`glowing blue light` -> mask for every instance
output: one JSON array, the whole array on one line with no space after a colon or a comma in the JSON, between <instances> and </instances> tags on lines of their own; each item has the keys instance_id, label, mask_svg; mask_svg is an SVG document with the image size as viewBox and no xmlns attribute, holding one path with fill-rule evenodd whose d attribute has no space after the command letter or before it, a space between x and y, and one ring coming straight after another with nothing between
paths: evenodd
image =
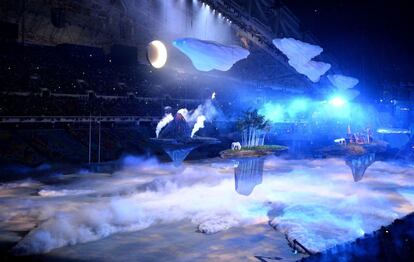
<instances>
[{"instance_id":1,"label":"glowing blue light","mask_svg":"<svg viewBox=\"0 0 414 262\"><path fill-rule=\"evenodd\" d=\"M378 130L377 128L377 133L384 134L409 134L411 133L410 130L406 129L394 128L379 128Z\"/></svg>"},{"instance_id":2,"label":"glowing blue light","mask_svg":"<svg viewBox=\"0 0 414 262\"><path fill-rule=\"evenodd\" d=\"M329 100L329 104L336 107L340 107L344 106L347 103L346 100L340 97L335 97Z\"/></svg>"},{"instance_id":3,"label":"glowing blue light","mask_svg":"<svg viewBox=\"0 0 414 262\"><path fill-rule=\"evenodd\" d=\"M304 99L294 99L290 105L291 108L296 110L297 111L303 111L307 110L308 106L308 100Z\"/></svg>"},{"instance_id":4,"label":"glowing blue light","mask_svg":"<svg viewBox=\"0 0 414 262\"><path fill-rule=\"evenodd\" d=\"M258 113L265 116L265 119L271 121L272 123L283 122L284 120L284 111L281 105L279 104L270 103L266 103L259 109Z\"/></svg>"},{"instance_id":5,"label":"glowing blue light","mask_svg":"<svg viewBox=\"0 0 414 262\"><path fill-rule=\"evenodd\" d=\"M309 108L309 103L310 103L307 99L301 98L297 98L290 102L286 109L286 113L288 114L290 118L295 119L301 113L302 113L306 112Z\"/></svg>"}]
</instances>

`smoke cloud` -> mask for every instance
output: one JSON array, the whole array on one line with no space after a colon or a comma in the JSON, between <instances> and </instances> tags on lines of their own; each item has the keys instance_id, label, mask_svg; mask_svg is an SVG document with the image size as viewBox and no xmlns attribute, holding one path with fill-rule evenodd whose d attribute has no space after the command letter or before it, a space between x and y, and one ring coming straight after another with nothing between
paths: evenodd
<instances>
[{"instance_id":1,"label":"smoke cloud","mask_svg":"<svg viewBox=\"0 0 414 262\"><path fill-rule=\"evenodd\" d=\"M158 138L160 131L161 133L162 128L163 128L170 122L174 119L171 113L167 113L169 114L165 114L165 115L157 125L156 128L156 137Z\"/></svg>"},{"instance_id":2,"label":"smoke cloud","mask_svg":"<svg viewBox=\"0 0 414 262\"><path fill-rule=\"evenodd\" d=\"M414 185L412 168L396 163L376 162L368 168L363 179L359 183L354 182L350 168L340 159L310 160L285 160L274 157L265 160L262 184L252 184L256 187L249 196L238 194L235 190L233 163L226 161L219 161L185 164L178 169L169 164L161 164L154 160L129 157L123 161L125 167L111 174L96 173L71 175L71 180L64 183L49 185L38 181L26 180L0 185L0 227L18 231L31 231L15 245L15 251L23 254L44 253L59 247L97 240L118 232L129 232L139 230L162 223L167 223L189 219L199 231L210 234L233 227L268 222L278 230L285 233L289 239L296 239L311 250L322 250L336 244L344 243L389 223L395 219L414 211ZM247 178L237 183L255 183L257 179Z\"/></svg>"},{"instance_id":3,"label":"smoke cloud","mask_svg":"<svg viewBox=\"0 0 414 262\"><path fill-rule=\"evenodd\" d=\"M191 112L189 112L187 108L182 108L177 111L177 113L181 114L190 126L192 126L192 130L191 137L202 128L204 128L204 121L212 122L214 118L218 115L219 111L216 108L212 102L212 99L208 99ZM156 133L157 138L162 129L170 122L173 120L172 114L168 114L157 124ZM215 93L211 96L214 97Z\"/></svg>"},{"instance_id":4,"label":"smoke cloud","mask_svg":"<svg viewBox=\"0 0 414 262\"><path fill-rule=\"evenodd\" d=\"M197 120L192 130L191 136L192 138L195 134L195 133L199 131L199 129L204 128L204 123L206 119L207 118L203 115L201 115L197 117Z\"/></svg>"}]
</instances>

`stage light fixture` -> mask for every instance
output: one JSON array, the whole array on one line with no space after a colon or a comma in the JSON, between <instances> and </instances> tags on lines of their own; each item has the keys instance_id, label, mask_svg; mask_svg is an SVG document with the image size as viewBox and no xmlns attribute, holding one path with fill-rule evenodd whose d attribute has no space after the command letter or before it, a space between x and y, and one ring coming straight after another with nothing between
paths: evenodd
<instances>
[{"instance_id":1,"label":"stage light fixture","mask_svg":"<svg viewBox=\"0 0 414 262\"><path fill-rule=\"evenodd\" d=\"M148 61L153 67L158 69L163 67L166 64L167 60L167 51L166 47L162 42L158 40L153 40L155 41L150 42L147 48L147 59Z\"/></svg>"}]
</instances>

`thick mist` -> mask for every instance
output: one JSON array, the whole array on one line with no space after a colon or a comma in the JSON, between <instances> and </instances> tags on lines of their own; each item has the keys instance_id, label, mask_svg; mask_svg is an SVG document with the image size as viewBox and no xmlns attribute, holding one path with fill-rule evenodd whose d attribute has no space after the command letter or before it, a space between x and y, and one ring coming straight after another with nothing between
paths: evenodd
<instances>
[{"instance_id":1,"label":"thick mist","mask_svg":"<svg viewBox=\"0 0 414 262\"><path fill-rule=\"evenodd\" d=\"M413 211L414 196L412 189L414 185L412 169L395 163L376 162L368 168L363 179L355 184L350 168L340 159L308 160L286 160L274 157L265 160L262 182L254 178L238 181L238 185L253 183L254 190L247 196L236 192L234 172L235 164L231 161L216 160L186 163L177 168L170 164L162 164L153 159L144 159L129 157L123 160L123 169L113 173L83 173L60 176L63 181L50 183L33 180L18 181L0 185L0 226L10 231L29 231L15 246L14 251L21 254L46 253L55 248L98 240L115 233L137 231L148 227L187 219L191 221L197 231L209 234L244 225L269 222L275 228L286 234L289 239L296 239L310 250L317 251L354 239Z\"/></svg>"}]
</instances>

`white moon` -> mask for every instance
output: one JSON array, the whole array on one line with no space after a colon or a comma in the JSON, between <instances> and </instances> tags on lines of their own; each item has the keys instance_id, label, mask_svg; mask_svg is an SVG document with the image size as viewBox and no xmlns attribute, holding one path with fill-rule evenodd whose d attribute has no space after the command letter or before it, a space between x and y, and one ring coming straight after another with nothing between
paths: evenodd
<instances>
[{"instance_id":1,"label":"white moon","mask_svg":"<svg viewBox=\"0 0 414 262\"><path fill-rule=\"evenodd\" d=\"M155 41L150 42L147 49L147 57L148 61L153 67L157 68L161 68L166 64L167 58L167 51L166 47L162 42L158 40L153 40Z\"/></svg>"}]
</instances>

